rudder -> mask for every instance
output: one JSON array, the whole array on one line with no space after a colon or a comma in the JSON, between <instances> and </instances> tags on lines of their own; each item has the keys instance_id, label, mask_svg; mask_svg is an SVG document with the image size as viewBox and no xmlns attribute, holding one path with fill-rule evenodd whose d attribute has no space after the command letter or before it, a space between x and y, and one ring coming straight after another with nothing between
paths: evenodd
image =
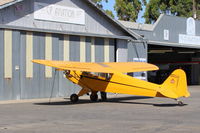
<instances>
[{"instance_id":1,"label":"rudder","mask_svg":"<svg viewBox=\"0 0 200 133\"><path fill-rule=\"evenodd\" d=\"M167 97L174 98L185 97L189 97L190 95L190 93L188 92L186 76L185 72L181 69L176 69L176 70L172 72L172 73L164 82L161 86L161 90L160 91L161 94Z\"/></svg>"}]
</instances>

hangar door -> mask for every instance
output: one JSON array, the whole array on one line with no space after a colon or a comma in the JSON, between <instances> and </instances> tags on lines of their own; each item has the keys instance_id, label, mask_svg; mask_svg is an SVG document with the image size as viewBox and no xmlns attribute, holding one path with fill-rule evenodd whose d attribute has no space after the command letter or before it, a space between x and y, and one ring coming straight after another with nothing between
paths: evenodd
<instances>
[{"instance_id":1,"label":"hangar door","mask_svg":"<svg viewBox=\"0 0 200 133\"><path fill-rule=\"evenodd\" d=\"M0 72L0 100L19 99L20 99L21 92L20 79L21 75L20 68L20 62L21 58L20 53L21 50L20 45L20 32L18 31L13 31L5 29L0 29Z\"/></svg>"},{"instance_id":2,"label":"hangar door","mask_svg":"<svg viewBox=\"0 0 200 133\"><path fill-rule=\"evenodd\" d=\"M198 49L181 48L177 47L172 47L153 45L148 45L148 61L153 64L157 64L155 65L159 66L160 70L155 72L149 72L149 78L148 76L149 81L151 81L157 83L162 83L170 74L170 73L176 69L180 68L184 70L186 73L187 77L187 81L189 85L196 85L200 84L200 58L200 54Z\"/></svg>"},{"instance_id":3,"label":"hangar door","mask_svg":"<svg viewBox=\"0 0 200 133\"><path fill-rule=\"evenodd\" d=\"M0 65L0 100L24 99L41 98L49 98L52 94L52 97L67 96L71 95L79 90L78 86L73 84L64 78L63 72L55 72L54 68L47 67L42 65L34 64L30 61L33 59L61 60L70 61L93 62L111 62L115 61L115 43L114 39L89 37L69 35L50 33L38 32L26 31L2 29L0 31L0 61L2 62ZM52 90L52 88L54 79L55 78L54 86Z\"/></svg>"}]
</instances>

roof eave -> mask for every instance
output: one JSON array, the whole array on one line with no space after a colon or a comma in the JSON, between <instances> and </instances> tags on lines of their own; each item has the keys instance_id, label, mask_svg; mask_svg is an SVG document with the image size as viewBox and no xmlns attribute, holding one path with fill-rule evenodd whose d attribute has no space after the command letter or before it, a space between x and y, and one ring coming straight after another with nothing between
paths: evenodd
<instances>
[{"instance_id":1,"label":"roof eave","mask_svg":"<svg viewBox=\"0 0 200 133\"><path fill-rule=\"evenodd\" d=\"M24 0L14 0L16 1L9 2L0 6L0 10L1 9L8 7L12 5L20 2Z\"/></svg>"}]
</instances>

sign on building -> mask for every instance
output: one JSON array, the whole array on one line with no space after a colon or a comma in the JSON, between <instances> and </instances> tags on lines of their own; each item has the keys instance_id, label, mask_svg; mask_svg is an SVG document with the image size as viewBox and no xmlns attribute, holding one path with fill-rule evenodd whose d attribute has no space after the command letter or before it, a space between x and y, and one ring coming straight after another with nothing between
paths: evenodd
<instances>
[{"instance_id":1,"label":"sign on building","mask_svg":"<svg viewBox=\"0 0 200 133\"><path fill-rule=\"evenodd\" d=\"M63 6L53 4L49 4L36 2L34 4L34 19L40 20L51 21L57 22L68 23L76 24L85 25L85 11L79 8L75 8Z\"/></svg>"},{"instance_id":2,"label":"sign on building","mask_svg":"<svg viewBox=\"0 0 200 133\"><path fill-rule=\"evenodd\" d=\"M186 34L179 34L179 43L184 44L188 44L195 45L200 44L200 36L196 36L196 26L195 21L194 19L190 17L190 18L187 19L186 30Z\"/></svg>"},{"instance_id":3,"label":"sign on building","mask_svg":"<svg viewBox=\"0 0 200 133\"><path fill-rule=\"evenodd\" d=\"M169 30L165 29L164 30L164 40L169 40Z\"/></svg>"},{"instance_id":4,"label":"sign on building","mask_svg":"<svg viewBox=\"0 0 200 133\"><path fill-rule=\"evenodd\" d=\"M143 80L146 80L147 79L147 75L146 71L144 72L134 72L133 76L136 78ZM147 62L147 59L145 58L133 58L133 62Z\"/></svg>"}]
</instances>

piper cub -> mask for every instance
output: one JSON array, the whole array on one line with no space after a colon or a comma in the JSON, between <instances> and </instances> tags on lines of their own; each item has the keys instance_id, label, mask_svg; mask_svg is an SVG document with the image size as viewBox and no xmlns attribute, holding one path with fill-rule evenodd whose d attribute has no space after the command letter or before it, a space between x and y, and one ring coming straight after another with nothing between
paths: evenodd
<instances>
[{"instance_id":1,"label":"piper cub","mask_svg":"<svg viewBox=\"0 0 200 133\"><path fill-rule=\"evenodd\" d=\"M32 62L48 66L53 67L59 70L63 71L67 79L74 83L78 85L82 88L78 94L72 94L70 97L71 102L75 103L78 102L80 96L90 93L90 97L91 101L97 101L98 97L97 92L101 91L101 98L104 102L107 99L106 92L113 93L127 94L132 95L136 95L152 97L162 97L169 98L173 99L177 101L179 105L183 105L182 101L178 100L178 98L183 97L189 97L190 95L187 86L186 76L185 72L181 69L177 69L161 84L157 84L138 79L130 76L125 73L135 72L148 71L158 70L158 67L152 64L141 62L121 62L97 63L75 62L68 61L38 60L32 60ZM105 76L96 76L95 73L103 73Z\"/></svg>"}]
</instances>

